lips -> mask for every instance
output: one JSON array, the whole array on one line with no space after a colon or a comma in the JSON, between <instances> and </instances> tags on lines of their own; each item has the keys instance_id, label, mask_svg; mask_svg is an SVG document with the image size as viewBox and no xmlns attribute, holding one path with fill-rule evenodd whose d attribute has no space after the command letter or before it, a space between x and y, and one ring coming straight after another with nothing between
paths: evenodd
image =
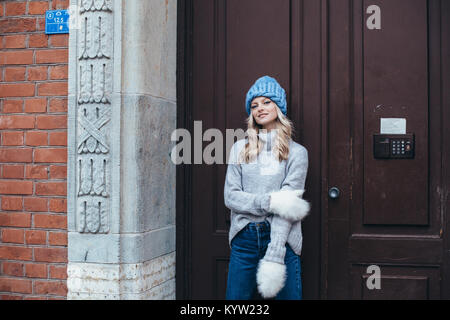
<instances>
[{"instance_id":1,"label":"lips","mask_svg":"<svg viewBox=\"0 0 450 320\"><path fill-rule=\"evenodd\" d=\"M263 118L268 115L266 112L265 114L261 114L257 117L259 118Z\"/></svg>"}]
</instances>

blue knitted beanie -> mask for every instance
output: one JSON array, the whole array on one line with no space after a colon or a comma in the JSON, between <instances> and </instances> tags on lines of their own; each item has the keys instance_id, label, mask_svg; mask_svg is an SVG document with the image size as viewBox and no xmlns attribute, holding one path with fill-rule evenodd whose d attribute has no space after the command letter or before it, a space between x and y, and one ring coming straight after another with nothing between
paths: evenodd
<instances>
[{"instance_id":1,"label":"blue knitted beanie","mask_svg":"<svg viewBox=\"0 0 450 320\"><path fill-rule=\"evenodd\" d=\"M286 95L285 91L275 79L271 77L267 76L263 76L257 80L249 90L246 96L246 110L249 116L250 115L251 103L254 98L262 96L269 98L274 102L275 102L285 116L287 113L287 108Z\"/></svg>"}]
</instances>

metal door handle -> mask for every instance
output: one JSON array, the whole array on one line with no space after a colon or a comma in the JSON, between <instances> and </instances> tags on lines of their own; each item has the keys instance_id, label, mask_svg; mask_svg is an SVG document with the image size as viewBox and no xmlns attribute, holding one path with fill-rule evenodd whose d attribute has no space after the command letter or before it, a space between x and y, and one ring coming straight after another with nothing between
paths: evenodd
<instances>
[{"instance_id":1,"label":"metal door handle","mask_svg":"<svg viewBox=\"0 0 450 320\"><path fill-rule=\"evenodd\" d=\"M331 189L330 187L328 194L331 199L337 199L340 195L340 190L336 187L332 187Z\"/></svg>"}]
</instances>

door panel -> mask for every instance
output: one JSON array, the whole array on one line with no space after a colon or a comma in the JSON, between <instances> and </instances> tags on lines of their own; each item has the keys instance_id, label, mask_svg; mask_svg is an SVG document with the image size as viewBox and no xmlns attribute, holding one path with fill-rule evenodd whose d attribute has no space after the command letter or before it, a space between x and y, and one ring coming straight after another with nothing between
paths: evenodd
<instances>
[{"instance_id":1,"label":"door panel","mask_svg":"<svg viewBox=\"0 0 450 320\"><path fill-rule=\"evenodd\" d=\"M353 265L351 270L353 287L353 299L366 299L370 300L379 299L389 300L428 299L440 299L440 275L439 268L398 266L380 265L382 272L380 283L382 285L380 290L368 288L367 283L369 276L366 272L368 265Z\"/></svg>"},{"instance_id":2,"label":"door panel","mask_svg":"<svg viewBox=\"0 0 450 320\"><path fill-rule=\"evenodd\" d=\"M441 108L440 101L430 97L430 92L439 94L441 68L440 59L436 58L441 49L439 25L432 22L441 20L438 1L415 0L375 1L349 1L329 2L330 39L329 46L329 134L328 149L329 176L328 187L336 186L343 192L339 199L328 199L327 241L326 247L328 258L326 298L382 299L439 298L442 286L441 278L444 251L441 200L437 191L440 187L442 150L438 148L441 137L436 133L442 130L439 115ZM374 159L373 135L380 133L380 118L406 118L406 132L415 134L415 159ZM381 289L369 290L365 283L370 274L366 270L369 265L378 265L381 271ZM381 29L370 30L365 23L371 14L365 12L370 5L377 5L381 11Z\"/></svg>"},{"instance_id":3,"label":"door panel","mask_svg":"<svg viewBox=\"0 0 450 320\"><path fill-rule=\"evenodd\" d=\"M428 21L426 0L371 1L365 0L362 11L355 14L355 21L360 21L367 16L364 9L377 3L381 11L381 30L370 30L364 25L354 25L363 29L362 39L355 37L354 42L363 41L361 51L354 54L362 54L362 69L355 65L355 71L361 71L363 83L363 99L364 132L356 132L364 136L364 166L363 223L374 225L428 225L429 218L428 201L428 88L427 25ZM415 158L406 160L382 160L373 158L372 135L380 132L380 118L406 118L406 133L414 133L416 148Z\"/></svg>"}]
</instances>

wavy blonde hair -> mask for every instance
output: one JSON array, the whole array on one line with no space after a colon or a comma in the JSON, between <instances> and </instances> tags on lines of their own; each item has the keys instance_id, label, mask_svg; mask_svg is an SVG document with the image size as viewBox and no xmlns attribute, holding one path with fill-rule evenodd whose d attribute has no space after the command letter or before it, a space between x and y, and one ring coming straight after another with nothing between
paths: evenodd
<instances>
[{"instance_id":1,"label":"wavy blonde hair","mask_svg":"<svg viewBox=\"0 0 450 320\"><path fill-rule=\"evenodd\" d=\"M294 130L293 127L292 121L285 116L277 106L276 108L277 114L276 125L276 129L278 132L274 146L272 150L279 161L287 160L289 155L289 143ZM257 124L251 113L247 119L248 130L247 128L248 141L245 146L240 155L240 160L246 163L248 163L256 159L262 149L263 145L259 138L258 134L262 127L261 125Z\"/></svg>"}]
</instances>

